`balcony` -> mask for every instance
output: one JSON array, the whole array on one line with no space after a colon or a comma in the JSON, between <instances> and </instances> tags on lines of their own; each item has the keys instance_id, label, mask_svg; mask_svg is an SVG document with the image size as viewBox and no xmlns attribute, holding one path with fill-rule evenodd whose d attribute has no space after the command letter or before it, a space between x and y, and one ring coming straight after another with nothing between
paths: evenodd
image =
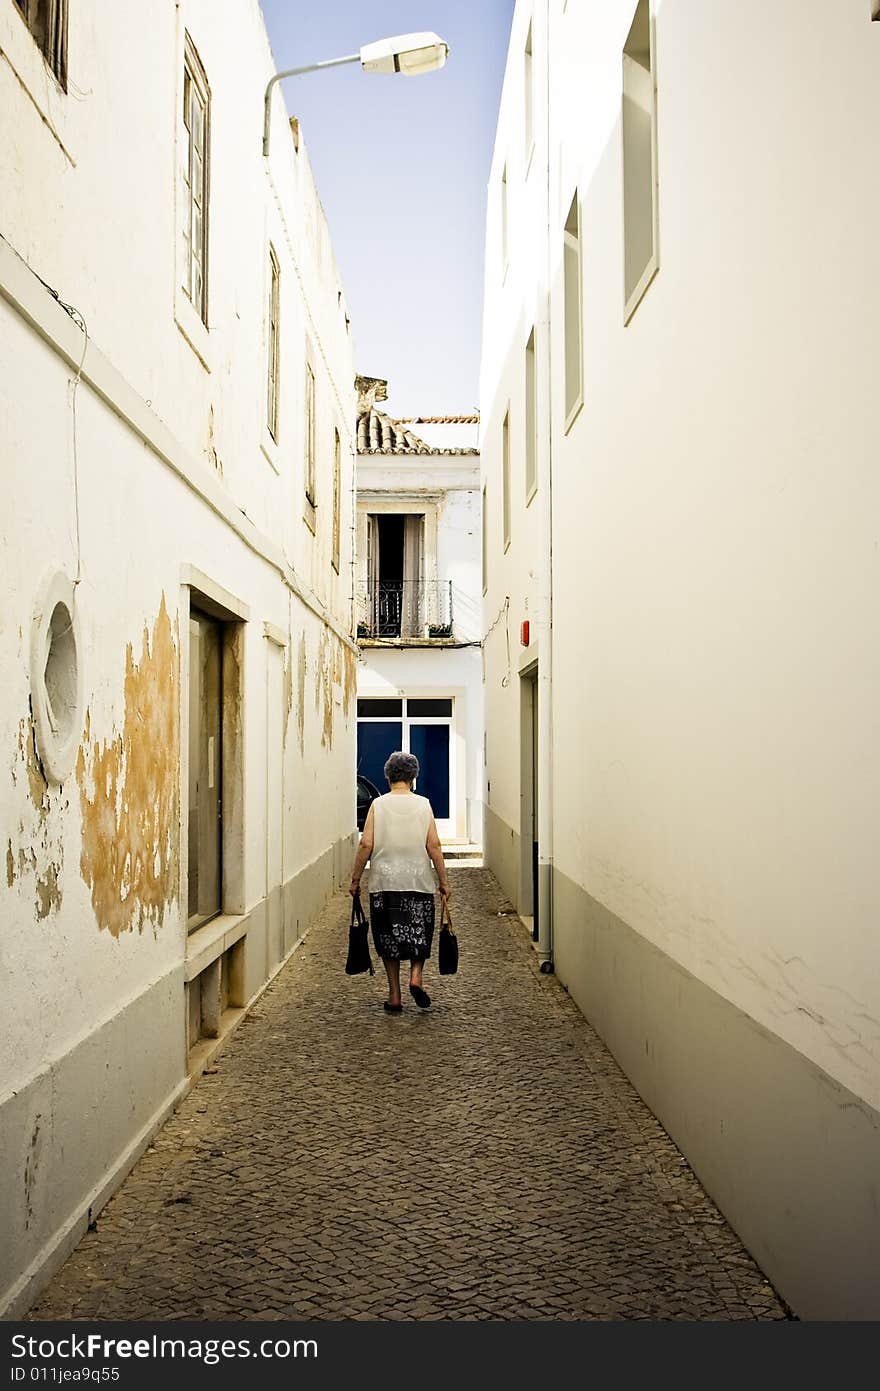
<instances>
[{"instance_id":1,"label":"balcony","mask_svg":"<svg viewBox=\"0 0 880 1391\"><path fill-rule=\"evenodd\" d=\"M418 644L455 643L453 619L453 591L451 582L403 581L359 586L356 593L357 638L361 643Z\"/></svg>"}]
</instances>

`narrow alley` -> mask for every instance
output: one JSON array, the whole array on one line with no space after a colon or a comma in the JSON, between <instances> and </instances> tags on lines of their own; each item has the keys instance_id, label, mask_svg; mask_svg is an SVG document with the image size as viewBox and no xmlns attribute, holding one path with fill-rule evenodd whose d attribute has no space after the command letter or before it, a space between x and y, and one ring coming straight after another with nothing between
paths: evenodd
<instances>
[{"instance_id":1,"label":"narrow alley","mask_svg":"<svg viewBox=\"0 0 880 1391\"><path fill-rule=\"evenodd\" d=\"M348 895L335 894L300 947L242 1023L31 1311L31 1320L313 1319L781 1320L787 1312L674 1147L554 977L541 975L523 929L488 869L452 869L453 913L462 951L459 976L439 979L433 963L425 975L435 1003L423 1013L406 997L403 1016L390 1018L382 1009L384 975L345 977Z\"/></svg>"}]
</instances>

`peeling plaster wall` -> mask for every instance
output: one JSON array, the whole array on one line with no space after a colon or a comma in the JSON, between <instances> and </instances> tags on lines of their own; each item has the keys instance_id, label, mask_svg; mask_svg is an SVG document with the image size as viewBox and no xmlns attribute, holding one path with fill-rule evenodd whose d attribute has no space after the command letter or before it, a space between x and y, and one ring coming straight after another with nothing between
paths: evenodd
<instances>
[{"instance_id":1,"label":"peeling plaster wall","mask_svg":"<svg viewBox=\"0 0 880 1391\"><path fill-rule=\"evenodd\" d=\"M251 996L281 957L266 950L267 905L284 901L283 954L347 869L354 820L354 652L344 639L350 617L353 363L335 261L303 144L294 156L279 94L269 183L255 130L239 122L241 83L259 92L274 69L257 4L221 8L192 0L149 19L129 0L98 25L84 12L71 13L71 79L90 92L88 101L56 101L31 59L32 42L12 7L0 11L0 43L56 124L53 136L5 62L0 62L0 106L10 138L0 151L0 184L12 191L3 233L87 320L90 335L73 418L73 383L84 340L51 296L0 241L0 362L4 464L0 728L8 792L0 802L0 963L9 1006L0 1013L0 1305L24 1309L95 1202L102 1202L186 1083L186 933L189 577L194 571L248 615L230 627L226 658L226 745L241 774L223 813L231 827L224 910L246 921L244 978ZM193 35L212 91L211 326L203 341L184 337L175 284L174 121L184 26ZM85 705L76 767L59 788L46 782L36 753L30 701L30 635L35 600L46 571L78 571L75 600ZM281 445L273 455L254 403L264 401L264 269L270 239L282 265ZM303 479L301 387L308 333L318 380L319 497L317 537L301 522ZM281 762L283 802L281 863L267 884L267 759ZM282 730L267 741L265 625L283 644ZM333 428L343 439L340 574L330 566ZM106 167L139 171L114 182L112 214L131 234L107 241L108 207L95 193ZM142 115L131 138L108 114L134 102Z\"/></svg>"},{"instance_id":2,"label":"peeling plaster wall","mask_svg":"<svg viewBox=\"0 0 880 1391\"><path fill-rule=\"evenodd\" d=\"M125 650L124 717L121 729L109 740L91 740L91 720L88 714L76 768L82 823L81 875L89 888L96 922L113 935L151 925L158 931L176 901L179 887L180 776L180 703L179 623L171 624L163 593L151 636L145 626L138 662L129 643Z\"/></svg>"},{"instance_id":3,"label":"peeling plaster wall","mask_svg":"<svg viewBox=\"0 0 880 1391\"><path fill-rule=\"evenodd\" d=\"M284 817L290 831L285 840L285 876L296 873L314 861L332 841L351 832L355 825L354 684L355 654L310 616L306 616L290 650L296 668L290 688L291 699L284 750Z\"/></svg>"}]
</instances>

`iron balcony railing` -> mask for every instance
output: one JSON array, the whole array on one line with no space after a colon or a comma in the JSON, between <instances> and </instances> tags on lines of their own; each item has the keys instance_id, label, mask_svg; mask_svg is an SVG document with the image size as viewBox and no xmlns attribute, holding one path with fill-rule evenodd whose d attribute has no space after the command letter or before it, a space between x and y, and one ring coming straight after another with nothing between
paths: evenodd
<instances>
[{"instance_id":1,"label":"iron balcony railing","mask_svg":"<svg viewBox=\"0 0 880 1391\"><path fill-rule=\"evenodd\" d=\"M453 609L452 582L403 581L396 583L381 583L359 586L356 597L357 636L366 639L440 639L453 637Z\"/></svg>"}]
</instances>

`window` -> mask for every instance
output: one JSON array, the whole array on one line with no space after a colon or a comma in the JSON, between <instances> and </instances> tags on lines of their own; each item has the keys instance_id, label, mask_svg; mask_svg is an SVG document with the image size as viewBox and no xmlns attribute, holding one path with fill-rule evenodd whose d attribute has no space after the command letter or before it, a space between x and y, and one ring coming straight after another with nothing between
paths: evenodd
<instances>
[{"instance_id":1,"label":"window","mask_svg":"<svg viewBox=\"0 0 880 1391\"><path fill-rule=\"evenodd\" d=\"M502 171L500 191L501 202L500 206L501 232L502 278L506 274L508 263L508 201L507 168L506 163Z\"/></svg>"},{"instance_id":2,"label":"window","mask_svg":"<svg viewBox=\"0 0 880 1391\"><path fill-rule=\"evenodd\" d=\"M307 360L306 365L305 394L305 492L306 500L311 512L306 514L313 520L316 501L316 389L315 374L311 362Z\"/></svg>"},{"instance_id":3,"label":"window","mask_svg":"<svg viewBox=\"0 0 880 1391\"><path fill-rule=\"evenodd\" d=\"M653 51L653 37L649 0L639 0L623 52L622 108L624 251L624 323L628 322L658 269L657 157L656 152L656 90Z\"/></svg>"},{"instance_id":4,"label":"window","mask_svg":"<svg viewBox=\"0 0 880 1391\"><path fill-rule=\"evenodd\" d=\"M581 245L578 195L576 191L571 203L564 230L564 339L566 431L572 422L582 402L582 318L581 295Z\"/></svg>"},{"instance_id":5,"label":"window","mask_svg":"<svg viewBox=\"0 0 880 1391\"><path fill-rule=\"evenodd\" d=\"M532 55L532 24L530 23L527 35L524 53L524 115L525 163L528 168L534 145L534 79Z\"/></svg>"},{"instance_id":6,"label":"window","mask_svg":"<svg viewBox=\"0 0 880 1391\"><path fill-rule=\"evenodd\" d=\"M444 619L438 611L442 590L437 584L425 581L425 513L408 514L391 512L367 515L367 585L363 599L360 623L365 636L372 638L422 638L429 624Z\"/></svg>"},{"instance_id":7,"label":"window","mask_svg":"<svg viewBox=\"0 0 880 1391\"><path fill-rule=\"evenodd\" d=\"M332 545L332 565L338 575L340 563L341 461L341 444L339 432L335 427L334 432L334 463L333 486L333 522Z\"/></svg>"},{"instance_id":8,"label":"window","mask_svg":"<svg viewBox=\"0 0 880 1391\"><path fill-rule=\"evenodd\" d=\"M535 331L533 327L527 342L525 357L525 472L526 504L530 502L537 489L536 455L537 451L536 402L537 387L535 341Z\"/></svg>"},{"instance_id":9,"label":"window","mask_svg":"<svg viewBox=\"0 0 880 1391\"><path fill-rule=\"evenodd\" d=\"M192 44L187 40L184 65L183 117L186 136L184 155L185 206L183 219L184 247L183 288L203 322L207 325L207 260L208 240L207 219L208 197L208 152L210 96L204 71Z\"/></svg>"},{"instance_id":10,"label":"window","mask_svg":"<svg viewBox=\"0 0 880 1391\"><path fill-rule=\"evenodd\" d=\"M510 476L509 408L503 420L502 431L502 511L503 533L503 548L506 553L510 545L511 539Z\"/></svg>"},{"instance_id":11,"label":"window","mask_svg":"<svg viewBox=\"0 0 880 1391\"><path fill-rule=\"evenodd\" d=\"M488 523L487 518L487 487L484 485L482 493L482 592L485 596L487 592L487 527Z\"/></svg>"},{"instance_id":12,"label":"window","mask_svg":"<svg viewBox=\"0 0 880 1391\"><path fill-rule=\"evenodd\" d=\"M83 722L83 656L81 636L74 598L74 583L62 572L57 572L45 581L38 596L32 629L30 663L30 702L33 719L35 747L47 780L59 785L73 770L79 749Z\"/></svg>"},{"instance_id":13,"label":"window","mask_svg":"<svg viewBox=\"0 0 880 1391\"><path fill-rule=\"evenodd\" d=\"M402 699L389 698L359 698L357 702L357 714L359 718L387 718L398 719L402 717Z\"/></svg>"},{"instance_id":14,"label":"window","mask_svg":"<svg viewBox=\"0 0 880 1391\"><path fill-rule=\"evenodd\" d=\"M280 301L280 267L274 248L269 247L270 271L268 333L267 425L273 440L278 441L278 424L279 402L278 396L279 378L279 323Z\"/></svg>"},{"instance_id":15,"label":"window","mask_svg":"<svg viewBox=\"0 0 880 1391\"><path fill-rule=\"evenodd\" d=\"M407 703L407 714L408 718L425 717L451 718L453 711L453 703L451 698L408 698Z\"/></svg>"},{"instance_id":16,"label":"window","mask_svg":"<svg viewBox=\"0 0 880 1391\"><path fill-rule=\"evenodd\" d=\"M64 91L67 91L67 31L68 27L67 0L13 0L45 60Z\"/></svg>"}]
</instances>

